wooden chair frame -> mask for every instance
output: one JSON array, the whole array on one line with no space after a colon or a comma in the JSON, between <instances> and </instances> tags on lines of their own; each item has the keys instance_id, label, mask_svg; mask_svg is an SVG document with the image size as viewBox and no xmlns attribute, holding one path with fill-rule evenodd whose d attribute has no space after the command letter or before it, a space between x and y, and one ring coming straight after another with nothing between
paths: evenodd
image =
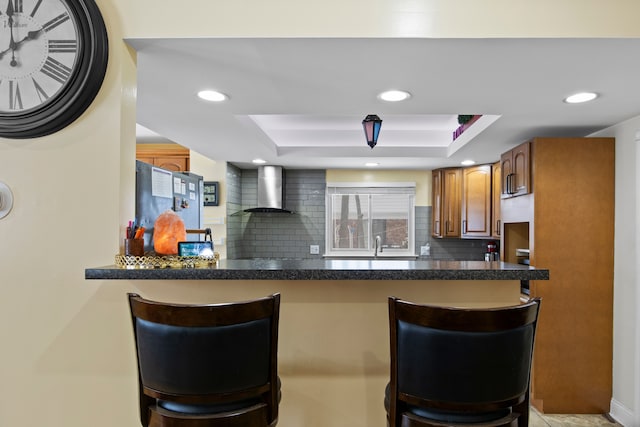
<instances>
[{"instance_id":1,"label":"wooden chair frame","mask_svg":"<svg viewBox=\"0 0 640 427\"><path fill-rule=\"evenodd\" d=\"M506 426L527 427L529 418L529 401L530 371L529 369L528 385L525 393L512 399L475 404L435 401L400 392L398 388L398 321L404 321L411 324L443 330L471 332L490 332L514 329L532 323L534 339L541 298L530 299L527 303L515 306L485 309L457 308L414 304L394 297L388 297L389 313L391 358L388 411L388 423L390 427L412 427L466 425L489 427ZM513 415L491 422L468 424L449 424L429 420L404 411L403 408L408 405L443 410L488 411L511 407Z\"/></svg>"},{"instance_id":2,"label":"wooden chair frame","mask_svg":"<svg viewBox=\"0 0 640 427\"><path fill-rule=\"evenodd\" d=\"M143 384L139 368L138 373L140 417L142 426L165 427L256 427L275 426L277 422L280 393L277 364L280 294L276 294L260 299L242 302L204 305L166 303L148 300L133 292L128 295L136 343L138 342L136 318L159 324L187 327L209 327L234 325L260 319L270 318L271 338L270 342L269 381L265 384L238 392L200 395L180 395L152 389ZM260 403L238 410L213 414L190 415L169 411L157 405L157 399L184 404L209 405L240 401L259 397ZM135 356L140 363L137 343Z\"/></svg>"}]
</instances>

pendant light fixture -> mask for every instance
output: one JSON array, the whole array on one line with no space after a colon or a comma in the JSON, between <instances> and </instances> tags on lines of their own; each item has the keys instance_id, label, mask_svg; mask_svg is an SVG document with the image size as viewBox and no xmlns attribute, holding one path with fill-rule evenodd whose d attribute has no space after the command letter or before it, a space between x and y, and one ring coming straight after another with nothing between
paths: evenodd
<instances>
[{"instance_id":1,"label":"pendant light fixture","mask_svg":"<svg viewBox=\"0 0 640 427\"><path fill-rule=\"evenodd\" d=\"M373 149L377 143L377 141L381 127L382 121L377 115L367 115L362 122L363 127L368 145Z\"/></svg>"}]
</instances>

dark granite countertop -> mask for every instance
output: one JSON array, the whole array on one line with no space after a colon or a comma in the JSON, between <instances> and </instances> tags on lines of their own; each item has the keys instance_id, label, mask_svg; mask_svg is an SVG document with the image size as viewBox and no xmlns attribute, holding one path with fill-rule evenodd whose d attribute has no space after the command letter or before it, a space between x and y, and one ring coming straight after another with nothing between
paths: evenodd
<instances>
[{"instance_id":1,"label":"dark granite countertop","mask_svg":"<svg viewBox=\"0 0 640 427\"><path fill-rule=\"evenodd\" d=\"M85 269L85 279L124 280L549 280L549 271L528 266L498 262L468 261L375 260L319 260L220 260L216 266L204 268L165 268L133 269L121 268L114 265Z\"/></svg>"}]
</instances>

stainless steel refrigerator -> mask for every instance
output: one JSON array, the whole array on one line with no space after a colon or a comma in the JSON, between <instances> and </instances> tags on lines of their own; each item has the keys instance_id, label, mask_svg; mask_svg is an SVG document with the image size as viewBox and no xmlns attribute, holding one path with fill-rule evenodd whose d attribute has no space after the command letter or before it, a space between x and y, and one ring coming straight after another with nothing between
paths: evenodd
<instances>
[{"instance_id":1,"label":"stainless steel refrigerator","mask_svg":"<svg viewBox=\"0 0 640 427\"><path fill-rule=\"evenodd\" d=\"M203 221L203 177L189 172L175 172L160 168L144 162L136 161L136 204L135 217L136 225L147 228L144 235L145 245L145 252L153 250L153 237L154 223L159 215L168 210L173 210L181 217L187 230L202 229ZM194 241L203 240L202 236L195 234L187 234L187 240Z\"/></svg>"}]
</instances>

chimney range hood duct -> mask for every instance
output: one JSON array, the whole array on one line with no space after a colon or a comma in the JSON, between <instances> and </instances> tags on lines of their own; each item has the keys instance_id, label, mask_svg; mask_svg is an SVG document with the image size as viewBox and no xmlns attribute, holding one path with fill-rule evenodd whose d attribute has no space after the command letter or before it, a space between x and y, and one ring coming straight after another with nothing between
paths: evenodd
<instances>
[{"instance_id":1,"label":"chimney range hood duct","mask_svg":"<svg viewBox=\"0 0 640 427\"><path fill-rule=\"evenodd\" d=\"M257 195L258 203L256 208L246 209L245 212L254 213L294 213L283 208L285 184L284 179L284 172L281 166L261 166L258 170Z\"/></svg>"}]
</instances>

